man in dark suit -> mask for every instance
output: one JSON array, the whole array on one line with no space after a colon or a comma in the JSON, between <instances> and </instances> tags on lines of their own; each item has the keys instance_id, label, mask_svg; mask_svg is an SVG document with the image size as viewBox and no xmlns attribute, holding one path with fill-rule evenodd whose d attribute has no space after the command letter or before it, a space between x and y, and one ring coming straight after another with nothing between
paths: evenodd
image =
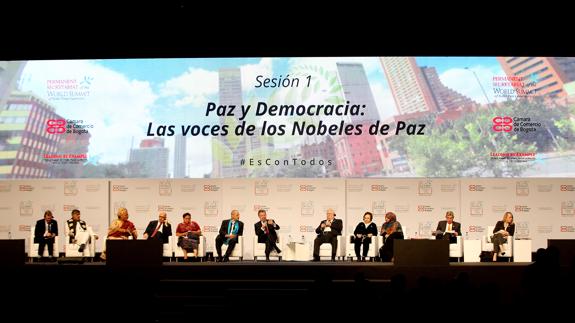
<instances>
[{"instance_id":1,"label":"man in dark suit","mask_svg":"<svg viewBox=\"0 0 575 323\"><path fill-rule=\"evenodd\" d=\"M39 244L38 252L40 257L43 255L46 244L48 248L49 257L53 257L53 248L54 242L58 234L58 230L57 221L53 219L52 211L48 210L44 214L44 219L38 220L35 227L34 238L34 242Z\"/></svg>"},{"instance_id":2,"label":"man in dark suit","mask_svg":"<svg viewBox=\"0 0 575 323\"><path fill-rule=\"evenodd\" d=\"M453 221L454 219L454 214L451 210L446 213L446 220L439 222L435 233L436 239L440 240L441 239L445 239L450 241L450 243L457 243L457 236L461 236L461 224Z\"/></svg>"},{"instance_id":3,"label":"man in dark suit","mask_svg":"<svg viewBox=\"0 0 575 323\"><path fill-rule=\"evenodd\" d=\"M280 226L276 224L274 220L270 219L267 219L267 214L265 210L258 210L258 216L261 221L256 222L254 226L255 232L258 237L258 243L265 243L266 246L265 251L266 261L269 261L269 256L271 252L274 248L278 254L282 251L276 246L277 240L277 234L276 230L280 230Z\"/></svg>"},{"instance_id":4,"label":"man in dark suit","mask_svg":"<svg viewBox=\"0 0 575 323\"><path fill-rule=\"evenodd\" d=\"M218 260L226 262L229 261L229 257L233 251L235 246L238 242L238 237L243 235L243 222L239 221L240 214L238 210L231 210L231 219L227 220L223 220L219 232L219 234L216 238L216 249L218 256ZM222 260L222 255L221 249L223 244L227 244L228 247L224 256Z\"/></svg>"},{"instance_id":5,"label":"man in dark suit","mask_svg":"<svg viewBox=\"0 0 575 323\"><path fill-rule=\"evenodd\" d=\"M166 212L160 212L157 220L150 221L143 235L144 239L152 238L161 240L164 244L169 242L169 238L172 234L171 225L167 221L167 216Z\"/></svg>"},{"instance_id":6,"label":"man in dark suit","mask_svg":"<svg viewBox=\"0 0 575 323\"><path fill-rule=\"evenodd\" d=\"M330 208L327 211L326 217L327 216L326 220L321 221L320 225L316 228L316 232L318 235L314 240L314 248L313 255L314 261L319 261L319 251L321 244L326 243L330 243L332 246L332 261L335 261L337 247L338 245L337 236L340 235L343 227L343 223L340 219L335 219L335 214L334 210Z\"/></svg>"}]
</instances>

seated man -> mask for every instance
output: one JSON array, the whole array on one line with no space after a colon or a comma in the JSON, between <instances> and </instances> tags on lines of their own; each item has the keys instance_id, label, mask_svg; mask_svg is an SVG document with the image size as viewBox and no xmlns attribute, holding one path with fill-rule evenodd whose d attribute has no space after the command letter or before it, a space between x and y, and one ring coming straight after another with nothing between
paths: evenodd
<instances>
[{"instance_id":1,"label":"seated man","mask_svg":"<svg viewBox=\"0 0 575 323\"><path fill-rule=\"evenodd\" d=\"M238 210L231 210L231 219L227 220L223 220L219 232L219 234L216 238L216 249L218 256L218 261L229 261L229 257L233 251L235 246L238 242L238 236L243 236L243 222L239 221L240 214ZM221 249L223 244L227 244L228 247L224 256L222 260L222 253Z\"/></svg>"},{"instance_id":2,"label":"seated man","mask_svg":"<svg viewBox=\"0 0 575 323\"><path fill-rule=\"evenodd\" d=\"M457 236L461 236L461 224L457 222L454 222L454 213L451 211L447 211L445 216L447 220L443 221L440 221L435 232L436 239L439 240L443 239L448 240L452 243L457 243Z\"/></svg>"},{"instance_id":3,"label":"seated man","mask_svg":"<svg viewBox=\"0 0 575 323\"><path fill-rule=\"evenodd\" d=\"M282 252L277 245L277 234L276 230L280 229L279 225L275 223L275 221L271 219L267 219L267 214L265 210L259 210L258 213L259 221L255 223L254 227L256 234L258 237L258 243L265 243L266 246L265 251L266 261L270 261L269 257L272 250L275 250L278 254Z\"/></svg>"},{"instance_id":4,"label":"seated man","mask_svg":"<svg viewBox=\"0 0 575 323\"><path fill-rule=\"evenodd\" d=\"M78 252L82 253L86 247L87 243L94 243L91 240L90 233L88 230L86 222L80 219L81 212L75 208L71 213L72 218L67 220L66 230L70 245L71 244L78 244Z\"/></svg>"},{"instance_id":5,"label":"seated man","mask_svg":"<svg viewBox=\"0 0 575 323\"><path fill-rule=\"evenodd\" d=\"M326 243L330 243L332 246L332 256L331 254L332 261L335 261L336 254L338 242L337 241L337 236L340 235L343 227L343 221L335 218L335 211L331 208L327 210L326 216L326 220L322 221L316 230L316 233L319 235L314 239L313 260L315 261L319 261L319 251L321 244Z\"/></svg>"},{"instance_id":6,"label":"seated man","mask_svg":"<svg viewBox=\"0 0 575 323\"><path fill-rule=\"evenodd\" d=\"M53 216L51 210L46 210L44 214L44 219L38 220L35 227L34 238L34 242L39 244L38 252L38 256L42 258L44 251L46 244L48 247L49 257L53 257L53 248L55 239L58 235L58 228L56 220L53 220Z\"/></svg>"},{"instance_id":7,"label":"seated man","mask_svg":"<svg viewBox=\"0 0 575 323\"><path fill-rule=\"evenodd\" d=\"M165 244L169 242L169 237L172 236L172 230L170 225L167 220L167 212L160 212L158 216L158 220L154 220L150 221L143 235L144 239L153 238L160 240Z\"/></svg>"}]
</instances>

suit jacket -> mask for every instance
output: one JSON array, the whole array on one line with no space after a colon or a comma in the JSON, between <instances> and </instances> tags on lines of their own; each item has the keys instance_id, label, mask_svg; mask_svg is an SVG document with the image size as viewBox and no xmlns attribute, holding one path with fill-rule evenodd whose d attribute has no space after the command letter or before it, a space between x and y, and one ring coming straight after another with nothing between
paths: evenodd
<instances>
[{"instance_id":1,"label":"suit jacket","mask_svg":"<svg viewBox=\"0 0 575 323\"><path fill-rule=\"evenodd\" d=\"M34 243L39 243L43 238L44 234L46 230L46 223L44 219L41 219L36 222L35 230L34 235ZM53 219L52 218L48 232L53 233L57 236L58 236L58 230L57 221Z\"/></svg>"},{"instance_id":2,"label":"suit jacket","mask_svg":"<svg viewBox=\"0 0 575 323\"><path fill-rule=\"evenodd\" d=\"M376 236L378 235L377 226L376 224L372 222L366 227L364 222L362 220L356 227L354 231L354 236L357 234L361 234L365 236L366 235L370 233Z\"/></svg>"},{"instance_id":3,"label":"suit jacket","mask_svg":"<svg viewBox=\"0 0 575 323\"><path fill-rule=\"evenodd\" d=\"M440 231L444 234L447 229L447 221L445 220L441 221L439 221L436 231ZM455 231L460 236L462 235L461 230L461 224L457 222L454 221L452 224L452 231Z\"/></svg>"},{"instance_id":4,"label":"suit jacket","mask_svg":"<svg viewBox=\"0 0 575 323\"><path fill-rule=\"evenodd\" d=\"M507 228L508 229L504 229L504 222L502 221L498 221L493 231L493 233L495 233L501 230L504 230L508 232L510 236L512 236L514 235L515 227L515 223L510 224Z\"/></svg>"},{"instance_id":5,"label":"suit jacket","mask_svg":"<svg viewBox=\"0 0 575 323\"><path fill-rule=\"evenodd\" d=\"M219 235L220 237L225 239L225 235L229 234L228 233L228 228L229 222L232 220L228 219L227 220L223 220L219 231ZM239 221L236 221L236 225L239 225L237 233L237 236L233 239L237 241L238 241L238 236L242 236L243 234L243 226L244 226L243 222Z\"/></svg>"},{"instance_id":6,"label":"suit jacket","mask_svg":"<svg viewBox=\"0 0 575 323\"><path fill-rule=\"evenodd\" d=\"M162 229L162 232L158 231L158 232L154 238L161 239L163 243L167 243L169 242L169 238L172 234L171 224L163 222L165 223ZM150 239L152 235L158 225L158 220L152 220L154 221L150 221L144 233L147 233Z\"/></svg>"},{"instance_id":7,"label":"suit jacket","mask_svg":"<svg viewBox=\"0 0 575 323\"><path fill-rule=\"evenodd\" d=\"M261 221L257 221L254 225L255 232L258 237L258 243L265 243L268 238L268 236L263 229L262 231L262 226ZM272 243L276 243L277 241L277 234L276 230L280 230L280 226L275 223L272 225L266 223L267 228L268 226L269 235L269 239Z\"/></svg>"},{"instance_id":8,"label":"suit jacket","mask_svg":"<svg viewBox=\"0 0 575 323\"><path fill-rule=\"evenodd\" d=\"M334 219L331 225L331 232L336 235L341 235L341 232L343 228L343 224L342 220L338 219ZM323 234L325 228L321 228L321 224L325 224L327 220L323 220L320 224L316 229L316 233L319 235Z\"/></svg>"}]
</instances>

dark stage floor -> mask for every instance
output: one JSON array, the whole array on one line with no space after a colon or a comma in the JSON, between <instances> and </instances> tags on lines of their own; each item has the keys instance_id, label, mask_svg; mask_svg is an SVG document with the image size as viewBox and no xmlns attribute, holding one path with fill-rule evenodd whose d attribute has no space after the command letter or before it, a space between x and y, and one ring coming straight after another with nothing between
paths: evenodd
<instances>
[{"instance_id":1,"label":"dark stage floor","mask_svg":"<svg viewBox=\"0 0 575 323\"><path fill-rule=\"evenodd\" d=\"M4 294L10 295L9 309L17 309L23 304L16 300L29 299L26 303L44 302L49 298L55 312L61 311L77 317L85 307L77 304L88 304L97 319L108 308L125 308L126 312L114 317L136 321L165 322L187 322L199 317L223 318L218 315L250 317L256 307L264 315L268 312L287 318L304 318L326 308L338 318L341 311L354 311L358 308L371 308L374 314L385 309L394 309L387 317L401 317L408 314L417 317L429 315L433 316L436 309L448 304L454 315L481 315L492 311L480 312L481 308L514 308L520 304L525 307L534 302L559 306L566 300L555 294L548 294L562 287L567 290L573 286L569 268L532 273L530 263L452 263L448 266L430 267L402 267L387 263L355 262L243 262L216 263L212 262L194 263L165 262L158 267L112 267L100 262L78 264L28 263L19 268L3 268L5 280ZM32 311L26 315L42 317L41 312ZM231 309L235 314L224 314ZM536 285L544 281L543 287ZM59 317L59 323L66 317ZM116 321L107 319L101 321Z\"/></svg>"}]
</instances>

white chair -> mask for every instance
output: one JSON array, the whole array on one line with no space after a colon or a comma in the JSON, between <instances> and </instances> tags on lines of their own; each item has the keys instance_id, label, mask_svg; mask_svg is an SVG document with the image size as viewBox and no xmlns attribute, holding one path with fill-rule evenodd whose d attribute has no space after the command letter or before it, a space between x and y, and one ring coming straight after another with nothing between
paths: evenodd
<instances>
[{"instance_id":1,"label":"white chair","mask_svg":"<svg viewBox=\"0 0 575 323\"><path fill-rule=\"evenodd\" d=\"M35 225L32 225L30 231L30 239L28 256L31 260L36 257L38 256L39 243L34 243L34 239ZM53 255L55 258L59 257L59 236L56 236L54 240L53 251ZM43 257L48 257L49 255L48 251L48 247L46 246L44 250Z\"/></svg>"},{"instance_id":2,"label":"white chair","mask_svg":"<svg viewBox=\"0 0 575 323\"><path fill-rule=\"evenodd\" d=\"M331 259L332 255L332 245L329 243L324 243L320 245L319 256L321 261L321 258L327 258ZM342 235L338 235L337 238L337 245L336 256L335 254L336 259L343 258L345 253L343 251L345 247L343 242Z\"/></svg>"},{"instance_id":3,"label":"white chair","mask_svg":"<svg viewBox=\"0 0 575 323\"><path fill-rule=\"evenodd\" d=\"M482 251L490 251L492 252L494 248L492 241L491 243L491 238L493 235L494 226L489 226L488 225L486 234L482 239ZM500 250L498 257L501 257L508 258L509 262L513 254L513 240L514 240L513 236L508 236L507 238L507 242L503 244L505 255L502 255Z\"/></svg>"},{"instance_id":4,"label":"white chair","mask_svg":"<svg viewBox=\"0 0 575 323\"><path fill-rule=\"evenodd\" d=\"M463 256L463 238L459 235L455 238L457 238L457 242L453 244L451 242L449 245L449 257L452 258L457 258L458 262L460 262L460 260Z\"/></svg>"},{"instance_id":5,"label":"white chair","mask_svg":"<svg viewBox=\"0 0 575 323\"><path fill-rule=\"evenodd\" d=\"M171 258L173 257L173 250L174 252L173 245L173 241L174 237L173 235L168 237L168 243L164 243L163 246L163 254L162 252L163 257L172 259Z\"/></svg>"},{"instance_id":6,"label":"white chair","mask_svg":"<svg viewBox=\"0 0 575 323\"><path fill-rule=\"evenodd\" d=\"M175 258L183 258L184 256L184 252L182 248L177 245L178 240L178 236L170 236L172 245L173 254ZM198 250L198 256L201 260L205 257L205 253L206 239L204 235L203 235L199 237ZM188 252L188 257L193 257L193 252ZM166 250L164 245L164 255L166 254Z\"/></svg>"},{"instance_id":7,"label":"white chair","mask_svg":"<svg viewBox=\"0 0 575 323\"><path fill-rule=\"evenodd\" d=\"M372 236L371 238L371 242L369 245L369 249L367 255L370 259L371 260L372 260L377 256L378 252L378 240L377 236ZM357 258L355 254L355 245L352 240L354 236L353 234L352 234L348 236L347 241L347 245L346 249L347 253L347 257L352 260L357 260ZM363 254L363 244L360 248L360 254Z\"/></svg>"},{"instance_id":8,"label":"white chair","mask_svg":"<svg viewBox=\"0 0 575 323\"><path fill-rule=\"evenodd\" d=\"M254 236L253 247L253 251L254 261L258 261L258 257L262 257L265 258L265 243L258 243L258 235ZM270 255L270 259L274 258L275 259L282 260L282 256L281 254L277 254L273 249ZM283 249L281 245L282 240L280 236L281 235L277 235L277 239L276 244L280 249Z\"/></svg>"},{"instance_id":9,"label":"white chair","mask_svg":"<svg viewBox=\"0 0 575 323\"><path fill-rule=\"evenodd\" d=\"M234 258L239 260L243 260L243 244L244 246L243 239L244 241L243 236L238 236L238 242L235 246L229 258L231 259ZM222 246L222 256L225 255L226 251L227 251L228 245L224 244Z\"/></svg>"},{"instance_id":10,"label":"white chair","mask_svg":"<svg viewBox=\"0 0 575 323\"><path fill-rule=\"evenodd\" d=\"M96 237L91 226L87 226L87 231L90 237L90 241L87 244L83 252L78 251L80 245L70 243L68 233L68 227L66 227L66 231L64 248L65 256L68 257L95 257L95 245Z\"/></svg>"},{"instance_id":11,"label":"white chair","mask_svg":"<svg viewBox=\"0 0 575 323\"><path fill-rule=\"evenodd\" d=\"M404 240L411 239L411 235L409 234L408 227L402 225L402 231L404 236Z\"/></svg>"}]
</instances>

